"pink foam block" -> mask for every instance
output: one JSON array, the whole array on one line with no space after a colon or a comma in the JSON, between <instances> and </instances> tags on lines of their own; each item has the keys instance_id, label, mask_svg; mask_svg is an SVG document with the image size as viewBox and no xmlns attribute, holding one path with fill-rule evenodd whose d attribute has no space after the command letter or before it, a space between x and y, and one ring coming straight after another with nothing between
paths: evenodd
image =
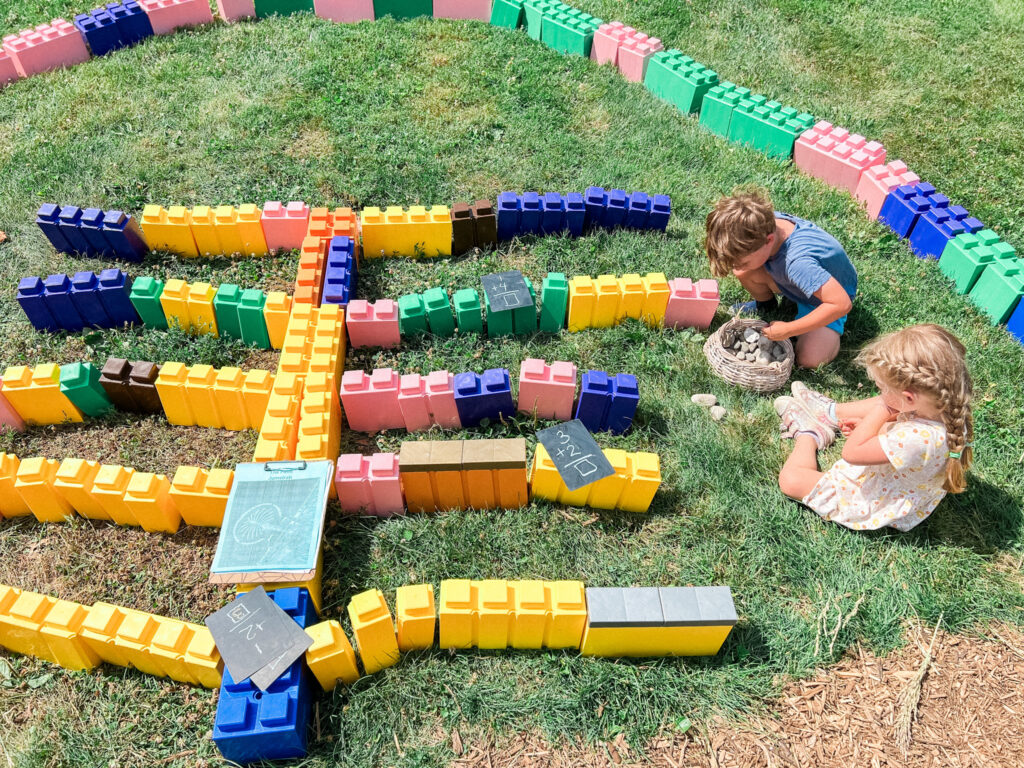
<instances>
[{"instance_id":1,"label":"pink foam block","mask_svg":"<svg viewBox=\"0 0 1024 768\"><path fill-rule=\"evenodd\" d=\"M635 82L643 82L649 60L656 52L661 51L664 47L660 39L651 37L643 33L635 32L623 41L618 50L617 66L624 77L628 80Z\"/></svg>"},{"instance_id":2,"label":"pink foam block","mask_svg":"<svg viewBox=\"0 0 1024 768\"><path fill-rule=\"evenodd\" d=\"M21 78L21 74L18 71L14 61L5 50L0 49L0 87Z\"/></svg>"},{"instance_id":3,"label":"pink foam block","mask_svg":"<svg viewBox=\"0 0 1024 768\"><path fill-rule=\"evenodd\" d=\"M433 17L455 19L489 21L491 14L491 0L433 0Z\"/></svg>"},{"instance_id":4,"label":"pink foam block","mask_svg":"<svg viewBox=\"0 0 1024 768\"><path fill-rule=\"evenodd\" d=\"M155 35L162 35L169 34L177 28L212 23L213 17L211 9L207 0L139 0L139 4L149 17Z\"/></svg>"},{"instance_id":5,"label":"pink foam block","mask_svg":"<svg viewBox=\"0 0 1024 768\"><path fill-rule=\"evenodd\" d=\"M268 201L264 205L261 217L261 225L269 252L300 249L307 230L310 211L309 206L303 202L293 201L285 205L278 201Z\"/></svg>"},{"instance_id":6,"label":"pink foam block","mask_svg":"<svg viewBox=\"0 0 1024 768\"><path fill-rule=\"evenodd\" d=\"M343 375L340 390L341 400L349 427L354 431L373 432L390 429L404 428L405 424L398 402L399 374L390 368L374 369L370 374L360 370L346 371Z\"/></svg>"},{"instance_id":7,"label":"pink foam block","mask_svg":"<svg viewBox=\"0 0 1024 768\"><path fill-rule=\"evenodd\" d=\"M325 19L341 23L353 23L363 20L374 20L373 0L314 0L314 10L316 15Z\"/></svg>"},{"instance_id":8,"label":"pink foam block","mask_svg":"<svg viewBox=\"0 0 1024 768\"><path fill-rule=\"evenodd\" d=\"M868 168L862 175L855 191L855 198L865 204L869 218L877 220L881 208L890 191L899 186L917 183L921 180L918 175L908 170L906 164L901 161L897 160L886 164L881 164Z\"/></svg>"},{"instance_id":9,"label":"pink foam block","mask_svg":"<svg viewBox=\"0 0 1024 768\"><path fill-rule=\"evenodd\" d=\"M26 426L22 418L6 398L3 394L3 388L2 379L0 379L0 427L9 428L19 431L24 431Z\"/></svg>"},{"instance_id":10,"label":"pink foam block","mask_svg":"<svg viewBox=\"0 0 1024 768\"><path fill-rule=\"evenodd\" d=\"M9 35L3 38L3 49L13 62L19 77L27 77L47 71L63 67L69 67L88 60L90 56L83 37L75 27L64 19L54 19L48 24L42 24L32 29L23 31L17 35Z\"/></svg>"},{"instance_id":11,"label":"pink foam block","mask_svg":"<svg viewBox=\"0 0 1024 768\"><path fill-rule=\"evenodd\" d=\"M690 327L704 329L708 328L720 303L718 282L713 279L702 279L695 282L688 278L677 278L669 281L670 293L664 321L665 327L678 328Z\"/></svg>"},{"instance_id":12,"label":"pink foam block","mask_svg":"<svg viewBox=\"0 0 1024 768\"><path fill-rule=\"evenodd\" d=\"M359 513L382 516L402 515L405 511L399 476L398 455L391 453L376 453L369 457L358 454L344 454L338 457L336 465L335 487L342 512L353 514Z\"/></svg>"},{"instance_id":13,"label":"pink foam block","mask_svg":"<svg viewBox=\"0 0 1024 768\"><path fill-rule=\"evenodd\" d=\"M226 22L234 22L246 18L255 18L255 4L254 0L217 0L216 4L219 16Z\"/></svg>"},{"instance_id":14,"label":"pink foam block","mask_svg":"<svg viewBox=\"0 0 1024 768\"><path fill-rule=\"evenodd\" d=\"M351 347L397 347L400 343L399 315L396 302L390 299L381 299L373 303L363 300L353 300L349 302L345 320Z\"/></svg>"},{"instance_id":15,"label":"pink foam block","mask_svg":"<svg viewBox=\"0 0 1024 768\"><path fill-rule=\"evenodd\" d=\"M556 361L549 366L542 359L528 358L521 363L518 394L518 410L545 419L568 420L572 418L572 410L576 390L577 370L575 364L568 362Z\"/></svg>"},{"instance_id":16,"label":"pink foam block","mask_svg":"<svg viewBox=\"0 0 1024 768\"><path fill-rule=\"evenodd\" d=\"M826 121L820 121L801 135L794 145L794 163L807 174L821 179L838 188L845 189L854 195L862 173L868 168L885 162L886 151L879 142L869 141L857 134L850 134L846 129L836 127Z\"/></svg>"},{"instance_id":17,"label":"pink foam block","mask_svg":"<svg viewBox=\"0 0 1024 768\"><path fill-rule=\"evenodd\" d=\"M627 27L620 21L614 21L609 23L602 24L594 34L591 52L591 58L599 64L617 65L618 51L623 42L637 31L631 27Z\"/></svg>"},{"instance_id":18,"label":"pink foam block","mask_svg":"<svg viewBox=\"0 0 1024 768\"><path fill-rule=\"evenodd\" d=\"M398 403L403 417L406 429L411 432L428 430L432 425L432 421L423 377L418 374L401 375L399 387Z\"/></svg>"},{"instance_id":19,"label":"pink foam block","mask_svg":"<svg viewBox=\"0 0 1024 768\"><path fill-rule=\"evenodd\" d=\"M445 370L441 370L428 373L424 380L428 403L434 425L447 429L461 429L461 423L454 397L454 375Z\"/></svg>"}]
</instances>

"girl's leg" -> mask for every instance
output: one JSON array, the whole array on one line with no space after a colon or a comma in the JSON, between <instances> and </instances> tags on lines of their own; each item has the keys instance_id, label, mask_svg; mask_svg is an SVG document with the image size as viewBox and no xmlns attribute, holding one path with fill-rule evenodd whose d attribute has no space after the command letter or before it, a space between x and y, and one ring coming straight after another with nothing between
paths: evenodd
<instances>
[{"instance_id":1,"label":"girl's leg","mask_svg":"<svg viewBox=\"0 0 1024 768\"><path fill-rule=\"evenodd\" d=\"M814 487L823 474L818 470L817 457L817 444L813 436L801 433L796 435L794 442L794 447L779 475L779 487L783 494L798 501L803 499Z\"/></svg>"},{"instance_id":2,"label":"girl's leg","mask_svg":"<svg viewBox=\"0 0 1024 768\"><path fill-rule=\"evenodd\" d=\"M837 420L842 421L852 419L861 419L873 410L881 400L881 396L876 396L871 398L843 403L836 403L836 416Z\"/></svg>"}]
</instances>

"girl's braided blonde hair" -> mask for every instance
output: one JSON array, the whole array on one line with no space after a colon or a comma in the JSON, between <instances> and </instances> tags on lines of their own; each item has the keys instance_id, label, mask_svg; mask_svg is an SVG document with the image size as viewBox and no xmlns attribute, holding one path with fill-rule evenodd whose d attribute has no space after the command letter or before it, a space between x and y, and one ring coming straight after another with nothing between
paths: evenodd
<instances>
[{"instance_id":1,"label":"girl's braided blonde hair","mask_svg":"<svg viewBox=\"0 0 1024 768\"><path fill-rule=\"evenodd\" d=\"M876 339L860 352L856 361L894 389L911 391L931 398L940 412L946 431L948 452L944 489L951 493L960 493L966 489L966 472L972 461L973 424L971 406L973 386L965 361L965 347L957 338L943 327L933 324L922 324L909 327Z\"/></svg>"}]
</instances>

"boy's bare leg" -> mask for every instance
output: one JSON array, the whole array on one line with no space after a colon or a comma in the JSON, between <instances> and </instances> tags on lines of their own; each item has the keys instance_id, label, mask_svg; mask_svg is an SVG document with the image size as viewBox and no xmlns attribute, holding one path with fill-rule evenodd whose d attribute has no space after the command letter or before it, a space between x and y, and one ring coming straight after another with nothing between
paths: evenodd
<instances>
[{"instance_id":1,"label":"boy's bare leg","mask_svg":"<svg viewBox=\"0 0 1024 768\"><path fill-rule=\"evenodd\" d=\"M827 327L811 330L796 338L796 361L799 366L805 368L816 368L833 360L837 356L840 346L840 335L835 331Z\"/></svg>"},{"instance_id":2,"label":"boy's bare leg","mask_svg":"<svg viewBox=\"0 0 1024 768\"><path fill-rule=\"evenodd\" d=\"M795 437L793 449L779 474L779 487L783 494L796 500L802 500L814 487L823 474L818 470L817 457L817 444L812 436L805 434L799 434Z\"/></svg>"},{"instance_id":3,"label":"boy's bare leg","mask_svg":"<svg viewBox=\"0 0 1024 768\"><path fill-rule=\"evenodd\" d=\"M778 290L775 283L763 266L750 270L734 270L733 273L755 301L768 301L773 299Z\"/></svg>"}]
</instances>

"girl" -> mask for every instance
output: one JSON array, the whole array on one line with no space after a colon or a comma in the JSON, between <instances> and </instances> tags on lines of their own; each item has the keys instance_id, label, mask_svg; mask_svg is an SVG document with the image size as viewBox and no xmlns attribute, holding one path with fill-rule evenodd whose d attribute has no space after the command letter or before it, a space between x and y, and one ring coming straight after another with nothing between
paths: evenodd
<instances>
[{"instance_id":1,"label":"girl","mask_svg":"<svg viewBox=\"0 0 1024 768\"><path fill-rule=\"evenodd\" d=\"M775 400L785 437L794 437L795 445L778 478L781 491L806 505L823 518L860 531L888 526L907 532L927 517L947 492L960 493L966 488L965 473L971 464L973 428L970 401L973 386L965 362L965 348L956 337L938 325L926 324L906 328L873 341L856 358L882 393L877 397L841 404L794 381L793 396ZM838 429L848 436L840 459L824 474L818 470L817 451L833 443Z\"/></svg>"}]
</instances>

